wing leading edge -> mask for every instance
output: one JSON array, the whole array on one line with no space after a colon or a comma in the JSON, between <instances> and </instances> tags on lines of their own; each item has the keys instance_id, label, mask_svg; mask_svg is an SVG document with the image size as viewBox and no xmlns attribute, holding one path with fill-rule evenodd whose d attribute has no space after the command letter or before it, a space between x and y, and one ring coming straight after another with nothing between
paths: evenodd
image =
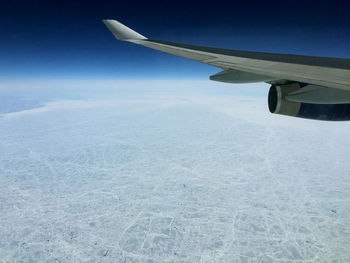
<instances>
[{"instance_id":1,"label":"wing leading edge","mask_svg":"<svg viewBox=\"0 0 350 263\"><path fill-rule=\"evenodd\" d=\"M242 78L256 82L272 82L278 80L283 80L313 84L325 87L346 90L350 90L350 59L319 57L284 54L280 54L257 52L233 50L199 46L171 42L154 40L150 40L115 20L102 20L117 39L130 42L161 51L178 56L190 59L221 68L225 72L212 76L213 81L219 76L225 75L226 77L233 74ZM238 80L237 82L244 82Z\"/></svg>"}]
</instances>

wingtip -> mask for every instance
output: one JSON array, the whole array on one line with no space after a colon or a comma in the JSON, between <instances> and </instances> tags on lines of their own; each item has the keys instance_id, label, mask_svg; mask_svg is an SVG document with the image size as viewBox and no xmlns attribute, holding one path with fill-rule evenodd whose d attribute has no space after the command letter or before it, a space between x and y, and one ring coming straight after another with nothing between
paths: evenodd
<instances>
[{"instance_id":1,"label":"wingtip","mask_svg":"<svg viewBox=\"0 0 350 263\"><path fill-rule=\"evenodd\" d=\"M147 38L133 30L128 27L124 25L118 21L111 19L102 19L102 21L106 26L112 33L117 39L126 41L131 40L140 40L147 39Z\"/></svg>"}]
</instances>

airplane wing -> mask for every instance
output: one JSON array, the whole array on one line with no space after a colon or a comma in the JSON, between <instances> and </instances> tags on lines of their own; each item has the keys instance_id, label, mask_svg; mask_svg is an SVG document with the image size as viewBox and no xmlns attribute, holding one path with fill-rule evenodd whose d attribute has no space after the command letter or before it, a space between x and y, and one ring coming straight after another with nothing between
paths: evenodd
<instances>
[{"instance_id":1,"label":"airplane wing","mask_svg":"<svg viewBox=\"0 0 350 263\"><path fill-rule=\"evenodd\" d=\"M283 54L279 54L223 49L199 46L155 40L150 40L115 20L102 20L117 39L130 42L161 51L221 68L224 70L236 70L242 72L253 73L257 80L261 77L262 81L287 80L300 82L341 89L350 90L350 59L318 57Z\"/></svg>"},{"instance_id":2,"label":"airplane wing","mask_svg":"<svg viewBox=\"0 0 350 263\"><path fill-rule=\"evenodd\" d=\"M178 56L190 59L221 68L223 71L210 77L211 80L233 83L241 83L264 82L272 84L269 94L269 107L271 112L288 115L292 115L299 111L303 103L312 103L321 105L326 104L341 104L350 103L350 59L322 57L270 53L234 50L200 46L149 39L122 24L115 20L103 20L104 23L117 39L130 42L150 48ZM294 107L289 107L291 103ZM316 111L313 107L312 111Z\"/></svg>"}]
</instances>

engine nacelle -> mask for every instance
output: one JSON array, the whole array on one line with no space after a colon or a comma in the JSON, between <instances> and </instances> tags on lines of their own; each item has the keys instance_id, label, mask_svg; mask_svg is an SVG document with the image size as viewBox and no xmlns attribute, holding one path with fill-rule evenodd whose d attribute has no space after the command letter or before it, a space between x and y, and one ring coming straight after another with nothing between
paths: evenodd
<instances>
[{"instance_id":1,"label":"engine nacelle","mask_svg":"<svg viewBox=\"0 0 350 263\"><path fill-rule=\"evenodd\" d=\"M291 83L293 84L279 85L272 85L270 88L268 98L268 103L269 109L271 113L280 114L290 116L305 118L317 120L336 121L343 121L350 120L350 103L342 104L320 104L297 102L288 100L286 97L289 94L297 91L301 89L301 83Z\"/></svg>"}]
</instances>

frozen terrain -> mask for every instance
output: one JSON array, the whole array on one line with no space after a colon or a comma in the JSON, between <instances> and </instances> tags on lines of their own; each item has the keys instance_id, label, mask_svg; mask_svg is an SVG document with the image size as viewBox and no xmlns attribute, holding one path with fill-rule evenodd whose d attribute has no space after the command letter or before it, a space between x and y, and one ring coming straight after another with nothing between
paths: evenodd
<instances>
[{"instance_id":1,"label":"frozen terrain","mask_svg":"<svg viewBox=\"0 0 350 263\"><path fill-rule=\"evenodd\" d=\"M350 122L329 123L272 115L268 111L264 95L268 90L266 85L245 86L223 85L207 81L178 82L149 82L83 83L78 88L62 83L48 91L51 87L17 87L12 89L3 85L0 90L4 94L0 122L0 262L189 262L350 262Z\"/></svg>"}]
</instances>

